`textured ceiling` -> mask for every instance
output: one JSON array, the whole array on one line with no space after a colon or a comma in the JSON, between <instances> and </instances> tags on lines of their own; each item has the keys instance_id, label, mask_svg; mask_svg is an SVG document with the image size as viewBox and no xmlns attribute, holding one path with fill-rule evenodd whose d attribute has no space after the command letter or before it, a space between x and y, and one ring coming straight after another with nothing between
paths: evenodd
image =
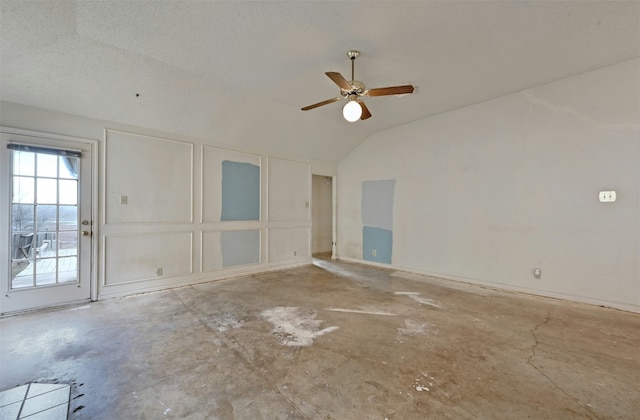
<instances>
[{"instance_id":1,"label":"textured ceiling","mask_svg":"<svg viewBox=\"0 0 640 420\"><path fill-rule=\"evenodd\" d=\"M592 1L402 1L384 2L362 1L229 2L217 1L0 1L0 96L2 100L193 137L214 144L310 159L337 161L371 133L590 70L640 57L640 2ZM350 79L349 48L363 52L356 62L356 78L373 87L412 83L418 88L415 94L402 97L378 97L365 100L374 117L352 124L341 119L341 102L302 113L300 107L337 96L339 90L323 73L337 70Z\"/></svg>"}]
</instances>

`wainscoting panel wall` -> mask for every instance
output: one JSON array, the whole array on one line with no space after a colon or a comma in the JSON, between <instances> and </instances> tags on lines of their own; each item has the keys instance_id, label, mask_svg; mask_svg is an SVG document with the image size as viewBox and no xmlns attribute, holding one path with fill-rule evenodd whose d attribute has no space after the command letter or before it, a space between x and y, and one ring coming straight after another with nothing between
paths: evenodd
<instances>
[{"instance_id":1,"label":"wainscoting panel wall","mask_svg":"<svg viewBox=\"0 0 640 420\"><path fill-rule=\"evenodd\" d=\"M99 230L101 236L99 296L125 295L141 291L155 290L310 263L310 227L311 172L309 163L238 151L233 151L190 142L146 136L118 131L106 130L103 159L103 203L104 215Z\"/></svg>"}]
</instances>

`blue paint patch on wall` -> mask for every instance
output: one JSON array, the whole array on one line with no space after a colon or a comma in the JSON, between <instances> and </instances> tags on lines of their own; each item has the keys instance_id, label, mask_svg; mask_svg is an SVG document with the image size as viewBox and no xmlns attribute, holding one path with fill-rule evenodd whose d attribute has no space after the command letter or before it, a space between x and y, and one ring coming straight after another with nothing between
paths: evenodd
<instances>
[{"instance_id":1,"label":"blue paint patch on wall","mask_svg":"<svg viewBox=\"0 0 640 420\"><path fill-rule=\"evenodd\" d=\"M363 225L363 259L369 261L391 264L393 243L393 234L392 230L393 222L393 212L395 180L375 180L362 182L362 191L361 214Z\"/></svg>"},{"instance_id":2,"label":"blue paint patch on wall","mask_svg":"<svg viewBox=\"0 0 640 420\"><path fill-rule=\"evenodd\" d=\"M259 230L245 230L241 231L225 231L221 232L221 243L223 262L223 267L227 267L252 264L256 264L260 262L260 234Z\"/></svg>"},{"instance_id":3,"label":"blue paint patch on wall","mask_svg":"<svg viewBox=\"0 0 640 420\"><path fill-rule=\"evenodd\" d=\"M222 202L221 221L230 221L259 220L260 214L260 170L259 166L249 163L237 162L226 160L222 162Z\"/></svg>"},{"instance_id":4,"label":"blue paint patch on wall","mask_svg":"<svg viewBox=\"0 0 640 420\"><path fill-rule=\"evenodd\" d=\"M393 235L391 230L367 226L363 226L363 259L366 260L382 263L391 264L392 253Z\"/></svg>"},{"instance_id":5,"label":"blue paint patch on wall","mask_svg":"<svg viewBox=\"0 0 640 420\"><path fill-rule=\"evenodd\" d=\"M392 230L395 180L376 180L372 181L364 181L362 184L362 192L361 213L363 225Z\"/></svg>"}]
</instances>

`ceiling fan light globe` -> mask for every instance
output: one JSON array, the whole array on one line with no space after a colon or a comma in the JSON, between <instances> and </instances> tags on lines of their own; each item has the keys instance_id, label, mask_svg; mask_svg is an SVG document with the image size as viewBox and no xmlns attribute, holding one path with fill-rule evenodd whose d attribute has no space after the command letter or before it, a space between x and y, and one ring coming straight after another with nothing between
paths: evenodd
<instances>
[{"instance_id":1,"label":"ceiling fan light globe","mask_svg":"<svg viewBox=\"0 0 640 420\"><path fill-rule=\"evenodd\" d=\"M343 108L343 115L346 120L350 122L354 122L360 119L362 115L362 108L358 102L354 100L350 100Z\"/></svg>"}]
</instances>

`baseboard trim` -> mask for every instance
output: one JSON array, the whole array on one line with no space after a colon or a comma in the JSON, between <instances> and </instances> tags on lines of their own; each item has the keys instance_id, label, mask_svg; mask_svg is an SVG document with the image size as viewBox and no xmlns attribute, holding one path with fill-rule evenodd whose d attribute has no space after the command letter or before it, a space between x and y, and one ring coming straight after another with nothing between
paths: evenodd
<instances>
[{"instance_id":1,"label":"baseboard trim","mask_svg":"<svg viewBox=\"0 0 640 420\"><path fill-rule=\"evenodd\" d=\"M377 267L398 271L427 276L439 279L472 285L486 287L502 291L514 292L541 297L551 298L603 307L635 313L640 313L640 305L629 304L563 293L517 286L480 280L440 273L418 270L411 268L396 266L388 264L382 264L353 258L337 256L337 259L346 262Z\"/></svg>"}]
</instances>

